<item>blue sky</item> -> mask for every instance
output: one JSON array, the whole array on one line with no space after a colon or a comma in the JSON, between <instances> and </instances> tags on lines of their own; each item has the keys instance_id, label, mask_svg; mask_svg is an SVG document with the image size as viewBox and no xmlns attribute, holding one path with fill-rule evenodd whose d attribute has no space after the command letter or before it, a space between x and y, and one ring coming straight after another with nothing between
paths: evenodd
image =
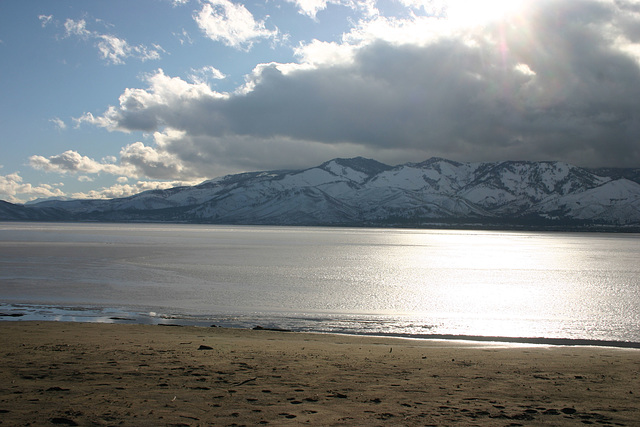
<instances>
[{"instance_id":1,"label":"blue sky","mask_svg":"<svg viewBox=\"0 0 640 427\"><path fill-rule=\"evenodd\" d=\"M221 175L246 171L311 167L335 157L365 156L391 164L422 161L434 155L460 161L559 160L582 166L640 167L640 1L567 0L277 0L245 2L226 0L150 0L95 2L1 0L0 11L0 199L18 203L46 197L100 198L122 197L148 189L192 184Z\"/></svg>"}]
</instances>

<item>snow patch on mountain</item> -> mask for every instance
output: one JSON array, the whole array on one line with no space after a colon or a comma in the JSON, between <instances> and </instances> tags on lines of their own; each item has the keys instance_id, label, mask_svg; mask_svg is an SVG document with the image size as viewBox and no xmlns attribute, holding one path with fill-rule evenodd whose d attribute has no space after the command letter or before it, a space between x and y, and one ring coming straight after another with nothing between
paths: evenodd
<instances>
[{"instance_id":1,"label":"snow patch on mountain","mask_svg":"<svg viewBox=\"0 0 640 427\"><path fill-rule=\"evenodd\" d=\"M640 216L640 185L627 179L622 178L614 181L609 181L602 185L579 193L575 193L551 199L534 208L539 212L556 212L562 215L577 219L584 219L600 221L606 220L616 224L624 224L636 221Z\"/></svg>"},{"instance_id":2,"label":"snow patch on mountain","mask_svg":"<svg viewBox=\"0 0 640 427\"><path fill-rule=\"evenodd\" d=\"M37 219L46 216L47 220L160 221L244 224L311 225L421 225L433 222L512 224L570 224L640 225L640 184L627 179L604 176L561 162L524 162L462 163L439 158L392 167L371 159L359 157L351 159L334 159L306 170L249 172L212 179L195 186L147 191L130 197L110 200L47 201L23 207L7 204L0 211L0 219Z\"/></svg>"}]
</instances>

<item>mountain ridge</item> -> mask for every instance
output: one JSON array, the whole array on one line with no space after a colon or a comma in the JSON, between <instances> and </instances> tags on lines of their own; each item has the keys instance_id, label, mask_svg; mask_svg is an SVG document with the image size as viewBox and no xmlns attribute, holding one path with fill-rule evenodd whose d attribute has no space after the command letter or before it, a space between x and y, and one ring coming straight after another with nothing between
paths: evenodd
<instances>
[{"instance_id":1,"label":"mountain ridge","mask_svg":"<svg viewBox=\"0 0 640 427\"><path fill-rule=\"evenodd\" d=\"M421 162L390 166L372 159L356 157L333 159L308 169L247 172L207 180L195 186L146 191L129 197L106 200L92 200L46 201L24 205L0 204L0 220L53 221L177 222L227 224L368 226L478 226L515 228L586 229L596 228L625 229L640 227L640 183L626 178L640 175L636 170L616 170L613 176L600 175L607 169L591 170L556 161L514 161L465 163L434 157Z\"/></svg>"}]
</instances>

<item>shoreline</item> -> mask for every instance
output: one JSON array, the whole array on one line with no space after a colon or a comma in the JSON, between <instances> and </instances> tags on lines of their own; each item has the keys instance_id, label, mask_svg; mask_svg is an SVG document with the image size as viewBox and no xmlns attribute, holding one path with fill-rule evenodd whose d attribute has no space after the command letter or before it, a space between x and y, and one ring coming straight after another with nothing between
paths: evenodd
<instances>
[{"instance_id":1,"label":"shoreline","mask_svg":"<svg viewBox=\"0 0 640 427\"><path fill-rule=\"evenodd\" d=\"M246 222L248 223L185 221L123 220L49 219L6 219L0 219L0 224L56 224L91 225L98 224L151 225L187 225L208 226L255 227L316 228L368 229L429 230L499 231L512 232L538 232L561 233L601 233L624 234L640 234L640 224L632 223L622 225L602 223L593 223L587 220L578 220L560 221L545 219L540 219L536 221L493 221L489 219L482 221L446 220L440 221L436 219L420 222L388 222L372 223L368 222L360 223L320 223L298 224L262 223Z\"/></svg>"},{"instance_id":2,"label":"shoreline","mask_svg":"<svg viewBox=\"0 0 640 427\"><path fill-rule=\"evenodd\" d=\"M609 425L634 425L640 417L640 352L635 349L577 346L510 346L505 343L425 340L373 336L185 326L164 328L157 325L30 321L0 321L2 365L0 369L0 420L8 425L45 425L49 423L72 425L302 425L450 425L454 424L495 425L579 425L594 423Z\"/></svg>"},{"instance_id":3,"label":"shoreline","mask_svg":"<svg viewBox=\"0 0 640 427\"><path fill-rule=\"evenodd\" d=\"M255 328L285 332L306 333L334 334L388 338L402 338L424 340L439 340L504 343L509 344L526 344L560 346L585 346L640 349L640 342L627 340L554 337L528 336L520 337L475 335L457 334L422 334L351 331L347 329L335 330L324 330L320 328L309 328L283 327L276 323L267 323L269 326L262 326L260 321L266 319L262 316L246 315L246 321L237 321L242 315L230 315L225 317L235 318L236 322L224 322L218 324L220 319L212 318L202 319L182 317L175 315L153 317L129 310L118 312L114 311L108 307L103 307L110 314L94 315L87 315L91 310L76 308L77 315L66 313L58 308L51 306L46 306L52 313L44 315L24 314L25 309L16 309L15 307L26 307L33 309L34 305L4 303L5 309L0 308L0 323L5 322L23 321L34 322L61 322L115 324L157 325L192 327L218 327L234 329L251 329ZM277 315L270 320L278 319ZM281 319L287 319L286 315Z\"/></svg>"},{"instance_id":4,"label":"shoreline","mask_svg":"<svg viewBox=\"0 0 640 427\"><path fill-rule=\"evenodd\" d=\"M508 344L526 344L546 346L594 347L630 349L640 349L640 343L631 341L605 340L574 338L558 338L536 337L511 337L489 336L465 335L437 334L414 335L406 334L389 335L361 334L354 333L353 335L359 335L377 337L402 338L422 340L434 340L495 343Z\"/></svg>"}]
</instances>

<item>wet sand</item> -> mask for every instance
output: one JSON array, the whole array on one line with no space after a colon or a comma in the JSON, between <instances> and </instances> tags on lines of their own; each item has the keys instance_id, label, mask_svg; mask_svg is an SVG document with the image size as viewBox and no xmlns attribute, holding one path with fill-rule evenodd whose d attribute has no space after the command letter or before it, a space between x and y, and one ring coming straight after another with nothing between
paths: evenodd
<instances>
[{"instance_id":1,"label":"wet sand","mask_svg":"<svg viewBox=\"0 0 640 427\"><path fill-rule=\"evenodd\" d=\"M402 339L213 328L47 322L0 322L1 347L0 384L0 425L122 425L126 426L335 425L496 425L640 425L640 350L602 347L518 346L501 344Z\"/></svg>"}]
</instances>

